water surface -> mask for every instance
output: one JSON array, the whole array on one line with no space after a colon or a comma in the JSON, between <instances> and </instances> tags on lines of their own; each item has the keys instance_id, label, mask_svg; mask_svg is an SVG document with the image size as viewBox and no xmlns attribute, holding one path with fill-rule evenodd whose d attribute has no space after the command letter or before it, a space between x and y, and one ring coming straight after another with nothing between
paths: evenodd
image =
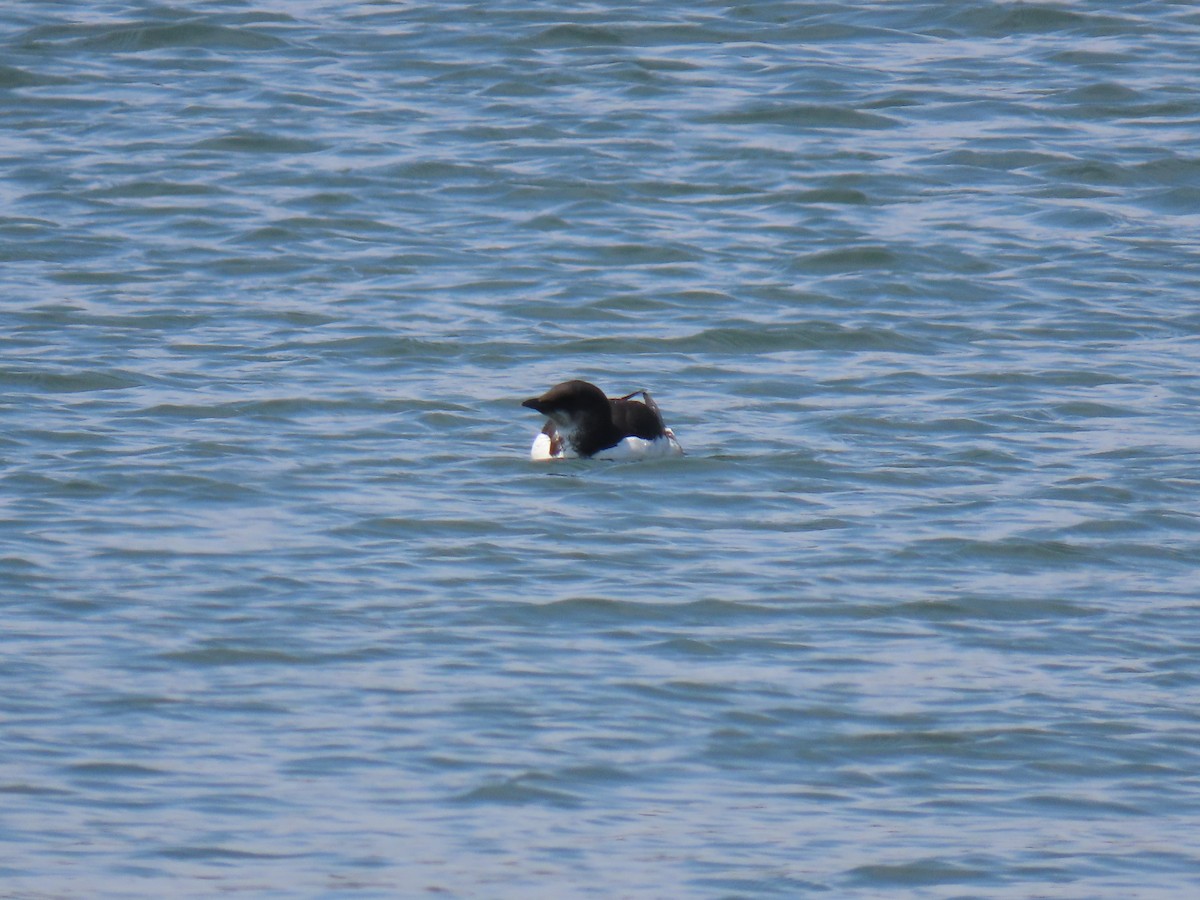
<instances>
[{"instance_id":1,"label":"water surface","mask_svg":"<svg viewBox=\"0 0 1200 900\"><path fill-rule=\"evenodd\" d=\"M1200 189L1199 17L1188 4L939 2L680 4L248 4L231 2L21 4L0 13L0 718L0 877L16 897L277 895L557 897L794 896L1176 898L1200 882L1200 652L1197 394ZM570 376L589 378L614 395L649 387L689 454L654 463L531 465L525 455L540 422L518 402Z\"/></svg>"}]
</instances>

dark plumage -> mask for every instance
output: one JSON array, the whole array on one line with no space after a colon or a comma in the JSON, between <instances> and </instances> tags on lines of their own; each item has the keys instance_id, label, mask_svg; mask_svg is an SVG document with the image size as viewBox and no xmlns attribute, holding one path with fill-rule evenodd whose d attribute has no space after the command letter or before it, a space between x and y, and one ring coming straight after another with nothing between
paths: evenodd
<instances>
[{"instance_id":1,"label":"dark plumage","mask_svg":"<svg viewBox=\"0 0 1200 900\"><path fill-rule=\"evenodd\" d=\"M549 420L543 429L549 440L549 456L561 456L567 445L579 457L591 457L597 453L614 447L626 438L634 437L647 441L669 440L671 446L677 449L672 433L665 426L656 405L645 391L638 391L620 398L609 399L596 385L580 380L573 380L556 385L541 396L524 401L521 405L546 415ZM631 399L640 392L646 402Z\"/></svg>"}]
</instances>

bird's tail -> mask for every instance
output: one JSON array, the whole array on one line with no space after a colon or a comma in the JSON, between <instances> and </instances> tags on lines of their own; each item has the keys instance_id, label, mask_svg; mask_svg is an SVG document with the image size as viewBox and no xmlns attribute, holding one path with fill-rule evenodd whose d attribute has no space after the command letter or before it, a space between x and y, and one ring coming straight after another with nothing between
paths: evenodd
<instances>
[{"instance_id":1,"label":"bird's tail","mask_svg":"<svg viewBox=\"0 0 1200 900\"><path fill-rule=\"evenodd\" d=\"M661 427L665 428L665 424L659 408L648 391L644 389L640 389L618 398L621 400L630 400L640 394L645 404L654 414L657 418Z\"/></svg>"}]
</instances>

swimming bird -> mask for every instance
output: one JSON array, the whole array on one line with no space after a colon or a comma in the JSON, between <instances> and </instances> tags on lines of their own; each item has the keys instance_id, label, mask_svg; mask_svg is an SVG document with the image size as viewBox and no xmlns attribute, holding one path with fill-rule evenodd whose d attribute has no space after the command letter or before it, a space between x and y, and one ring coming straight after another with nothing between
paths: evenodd
<instances>
[{"instance_id":1,"label":"swimming bird","mask_svg":"<svg viewBox=\"0 0 1200 900\"><path fill-rule=\"evenodd\" d=\"M540 396L526 400L520 405L548 416L548 420L531 447L530 456L533 461L570 458L630 459L682 455L683 451L671 429L666 427L656 404L646 391L640 390L619 398L608 398L596 385L580 380L571 380L556 385ZM632 399L639 394L643 397L642 401Z\"/></svg>"}]
</instances>

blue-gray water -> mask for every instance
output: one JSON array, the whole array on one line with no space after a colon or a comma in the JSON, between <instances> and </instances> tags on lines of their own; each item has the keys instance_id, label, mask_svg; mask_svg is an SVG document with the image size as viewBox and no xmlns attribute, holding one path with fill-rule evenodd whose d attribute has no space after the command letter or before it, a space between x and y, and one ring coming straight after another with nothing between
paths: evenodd
<instances>
[{"instance_id":1,"label":"blue-gray water","mask_svg":"<svg viewBox=\"0 0 1200 900\"><path fill-rule=\"evenodd\" d=\"M162 896L789 897L1180 898L1200 886L1200 257L1200 15L1190 3L813 2L682 4L203 2L181 3L7 3L0 32L0 895L26 898ZM567 377L588 377L613 394L650 387L689 456L655 463L531 465L525 454L540 421L518 402Z\"/></svg>"}]
</instances>

